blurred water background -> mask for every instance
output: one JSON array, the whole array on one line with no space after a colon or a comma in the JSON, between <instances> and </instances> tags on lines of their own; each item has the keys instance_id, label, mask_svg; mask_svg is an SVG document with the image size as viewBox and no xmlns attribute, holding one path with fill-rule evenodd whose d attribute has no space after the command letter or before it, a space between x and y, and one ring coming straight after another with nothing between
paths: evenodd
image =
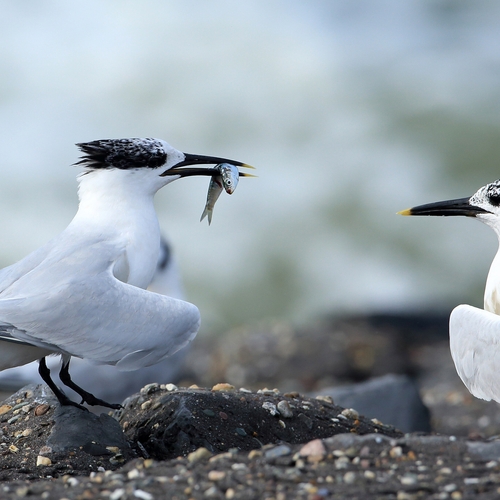
<instances>
[{"instance_id":1,"label":"blurred water background","mask_svg":"<svg viewBox=\"0 0 500 500\"><path fill-rule=\"evenodd\" d=\"M200 307L206 331L272 317L300 323L325 313L433 309L465 302L481 306L485 278L497 245L495 235L479 222L457 218L402 218L396 212L411 205L471 195L477 188L500 177L500 3L493 0L378 1L290 0L205 0L82 1L42 0L35 2L1 2L0 31L0 235L0 265L15 262L65 228L77 209L75 143L104 138L160 137L184 152L224 156L256 165L258 179L241 181L234 196L220 196L211 226L199 222L206 198L207 178L188 178L167 186L157 196L157 208L163 230L173 244L184 277L188 298Z\"/></svg>"}]
</instances>

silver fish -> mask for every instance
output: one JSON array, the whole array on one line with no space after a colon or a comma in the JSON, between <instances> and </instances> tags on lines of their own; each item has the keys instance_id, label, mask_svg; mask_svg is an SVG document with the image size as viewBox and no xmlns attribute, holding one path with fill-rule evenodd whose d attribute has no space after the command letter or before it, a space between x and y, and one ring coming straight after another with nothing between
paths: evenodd
<instances>
[{"instance_id":1,"label":"silver fish","mask_svg":"<svg viewBox=\"0 0 500 500\"><path fill-rule=\"evenodd\" d=\"M205 207L200 219L200 223L208 214L208 220L209 226L211 223L212 215L214 206L216 202L223 190L222 180L221 176L213 176L210 181L209 187L207 195L207 199Z\"/></svg>"},{"instance_id":2,"label":"silver fish","mask_svg":"<svg viewBox=\"0 0 500 500\"><path fill-rule=\"evenodd\" d=\"M211 179L207 195L207 199L205 207L200 219L200 223L207 215L209 224L210 225L215 204L223 189L229 194L232 194L236 188L239 180L239 172L236 166L225 163L223 163L216 166L220 173L220 175L212 176Z\"/></svg>"}]
</instances>

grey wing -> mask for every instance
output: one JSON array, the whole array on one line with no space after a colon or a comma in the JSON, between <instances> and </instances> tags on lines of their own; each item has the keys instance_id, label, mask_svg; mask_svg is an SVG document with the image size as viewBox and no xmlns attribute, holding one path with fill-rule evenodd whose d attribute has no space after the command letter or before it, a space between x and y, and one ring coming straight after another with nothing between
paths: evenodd
<instances>
[{"instance_id":1,"label":"grey wing","mask_svg":"<svg viewBox=\"0 0 500 500\"><path fill-rule=\"evenodd\" d=\"M133 370L154 364L179 350L194 338L199 328L200 318L198 309L190 303L144 290L119 281L109 272L103 272L76 282L68 282L26 297L0 300L0 322L12 325L11 336L40 347L55 346L63 352L99 363L115 365L122 370Z\"/></svg>"},{"instance_id":2,"label":"grey wing","mask_svg":"<svg viewBox=\"0 0 500 500\"><path fill-rule=\"evenodd\" d=\"M1 269L0 272L0 293L10 286L16 281L38 266L45 258L50 251L54 243L51 241L28 255L14 264Z\"/></svg>"}]
</instances>

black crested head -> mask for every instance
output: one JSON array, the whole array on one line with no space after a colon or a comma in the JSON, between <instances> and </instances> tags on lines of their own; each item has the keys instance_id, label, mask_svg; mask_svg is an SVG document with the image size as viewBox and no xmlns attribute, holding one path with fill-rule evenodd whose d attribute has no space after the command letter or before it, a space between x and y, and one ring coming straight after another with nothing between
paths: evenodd
<instances>
[{"instance_id":1,"label":"black crested head","mask_svg":"<svg viewBox=\"0 0 500 500\"><path fill-rule=\"evenodd\" d=\"M98 169L104 168L105 169L113 168L124 169L147 168L158 168L165 164L167 156L162 143L156 139L150 138L130 138L128 139L110 139L98 140L86 143L80 143L76 144L84 154L81 158L75 165L82 165L87 168Z\"/></svg>"}]
</instances>

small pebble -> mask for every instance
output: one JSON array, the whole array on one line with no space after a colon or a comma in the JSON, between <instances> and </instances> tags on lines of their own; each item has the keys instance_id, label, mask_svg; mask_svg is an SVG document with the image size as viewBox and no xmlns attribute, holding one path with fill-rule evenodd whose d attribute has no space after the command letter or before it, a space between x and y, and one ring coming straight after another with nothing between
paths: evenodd
<instances>
[{"instance_id":1,"label":"small pebble","mask_svg":"<svg viewBox=\"0 0 500 500\"><path fill-rule=\"evenodd\" d=\"M234 470L247 470L248 468L246 464L242 463L234 463L231 465L231 469Z\"/></svg>"},{"instance_id":2,"label":"small pebble","mask_svg":"<svg viewBox=\"0 0 500 500\"><path fill-rule=\"evenodd\" d=\"M308 458L308 461L319 461L326 455L326 451L325 447L323 443L319 438L314 440L310 441L303 446L299 451L299 456Z\"/></svg>"},{"instance_id":3,"label":"small pebble","mask_svg":"<svg viewBox=\"0 0 500 500\"><path fill-rule=\"evenodd\" d=\"M35 416L40 416L45 414L50 408L51 407L47 404L42 404L36 407L34 412Z\"/></svg>"},{"instance_id":4,"label":"small pebble","mask_svg":"<svg viewBox=\"0 0 500 500\"><path fill-rule=\"evenodd\" d=\"M257 449L252 449L248 454L248 458L251 460L255 459L253 458L261 457L263 452Z\"/></svg>"},{"instance_id":5,"label":"small pebble","mask_svg":"<svg viewBox=\"0 0 500 500\"><path fill-rule=\"evenodd\" d=\"M12 453L16 453L20 450L14 445L10 445L9 447L9 451L11 451Z\"/></svg>"},{"instance_id":6,"label":"small pebble","mask_svg":"<svg viewBox=\"0 0 500 500\"><path fill-rule=\"evenodd\" d=\"M393 458L401 457L403 453L402 447L400 446L396 446L392 448L391 449L389 452L390 457Z\"/></svg>"},{"instance_id":7,"label":"small pebble","mask_svg":"<svg viewBox=\"0 0 500 500\"><path fill-rule=\"evenodd\" d=\"M39 451L39 455L46 455L52 453L52 448L49 446L42 446Z\"/></svg>"},{"instance_id":8,"label":"small pebble","mask_svg":"<svg viewBox=\"0 0 500 500\"><path fill-rule=\"evenodd\" d=\"M14 411L30 405L30 402L23 402L18 404L17 404L12 408L13 410Z\"/></svg>"},{"instance_id":9,"label":"small pebble","mask_svg":"<svg viewBox=\"0 0 500 500\"><path fill-rule=\"evenodd\" d=\"M196 450L195 451L188 454L187 459L189 463L195 463L209 458L213 455L212 454L209 450L203 447L201 447Z\"/></svg>"},{"instance_id":10,"label":"small pebble","mask_svg":"<svg viewBox=\"0 0 500 500\"><path fill-rule=\"evenodd\" d=\"M268 449L264 452L264 457L267 459L273 459L288 455L290 454L292 450L289 446L285 445L279 445L272 448Z\"/></svg>"},{"instance_id":11,"label":"small pebble","mask_svg":"<svg viewBox=\"0 0 500 500\"><path fill-rule=\"evenodd\" d=\"M338 469L344 469L348 467L350 463L350 459L346 456L342 456L335 460L335 468Z\"/></svg>"},{"instance_id":12,"label":"small pebble","mask_svg":"<svg viewBox=\"0 0 500 500\"><path fill-rule=\"evenodd\" d=\"M464 478L464 484L467 485L478 484L479 482L479 478L473 477L469 477L471 478Z\"/></svg>"},{"instance_id":13,"label":"small pebble","mask_svg":"<svg viewBox=\"0 0 500 500\"><path fill-rule=\"evenodd\" d=\"M170 383L165 385L165 389L170 392L177 391L178 389L178 387L174 384Z\"/></svg>"},{"instance_id":14,"label":"small pebble","mask_svg":"<svg viewBox=\"0 0 500 500\"><path fill-rule=\"evenodd\" d=\"M12 408L12 406L8 405L4 405L0 406L0 415L2 415L9 412Z\"/></svg>"},{"instance_id":15,"label":"small pebble","mask_svg":"<svg viewBox=\"0 0 500 500\"><path fill-rule=\"evenodd\" d=\"M141 408L142 410L146 410L150 408L152 404L152 402L153 401L149 400L141 404Z\"/></svg>"},{"instance_id":16,"label":"small pebble","mask_svg":"<svg viewBox=\"0 0 500 500\"><path fill-rule=\"evenodd\" d=\"M229 452L223 452L225 453L220 453L216 455L210 457L209 462L210 463L214 463L220 460L230 459L234 456Z\"/></svg>"},{"instance_id":17,"label":"small pebble","mask_svg":"<svg viewBox=\"0 0 500 500\"><path fill-rule=\"evenodd\" d=\"M37 457L36 466L50 466L52 463L49 457L38 455Z\"/></svg>"},{"instance_id":18,"label":"small pebble","mask_svg":"<svg viewBox=\"0 0 500 500\"><path fill-rule=\"evenodd\" d=\"M153 495L143 490L142 490L139 489L134 491L133 496L142 500L153 500Z\"/></svg>"},{"instance_id":19,"label":"small pebble","mask_svg":"<svg viewBox=\"0 0 500 500\"><path fill-rule=\"evenodd\" d=\"M365 470L364 473L364 477L371 480L375 479L376 475L373 471L369 470Z\"/></svg>"},{"instance_id":20,"label":"small pebble","mask_svg":"<svg viewBox=\"0 0 500 500\"><path fill-rule=\"evenodd\" d=\"M247 435L246 431L242 428L239 427L235 429L236 433L241 436L247 436Z\"/></svg>"},{"instance_id":21,"label":"small pebble","mask_svg":"<svg viewBox=\"0 0 500 500\"><path fill-rule=\"evenodd\" d=\"M264 388L257 391L258 394L269 395L279 395L280 393L280 391L276 388L272 389Z\"/></svg>"},{"instance_id":22,"label":"small pebble","mask_svg":"<svg viewBox=\"0 0 500 500\"><path fill-rule=\"evenodd\" d=\"M437 472L444 475L451 475L452 473L452 469L448 467L443 467Z\"/></svg>"},{"instance_id":23,"label":"small pebble","mask_svg":"<svg viewBox=\"0 0 500 500\"><path fill-rule=\"evenodd\" d=\"M219 391L232 392L236 390L234 386L230 384L226 383L221 383L214 385L211 390L214 391Z\"/></svg>"},{"instance_id":24,"label":"small pebble","mask_svg":"<svg viewBox=\"0 0 500 500\"><path fill-rule=\"evenodd\" d=\"M208 472L208 476L207 476L210 481L219 481L225 478L226 476L226 471L212 470Z\"/></svg>"},{"instance_id":25,"label":"small pebble","mask_svg":"<svg viewBox=\"0 0 500 500\"><path fill-rule=\"evenodd\" d=\"M120 500L124 497L125 493L125 489L121 488L119 488L115 490L109 495L109 499L112 500Z\"/></svg>"},{"instance_id":26,"label":"small pebble","mask_svg":"<svg viewBox=\"0 0 500 500\"><path fill-rule=\"evenodd\" d=\"M417 475L413 474L404 474L406 475L402 476L400 480L401 484L406 485L413 485L417 484L418 480L418 479Z\"/></svg>"},{"instance_id":27,"label":"small pebble","mask_svg":"<svg viewBox=\"0 0 500 500\"><path fill-rule=\"evenodd\" d=\"M216 486L213 486L204 491L204 496L208 498L219 498L220 496L220 492L217 488Z\"/></svg>"},{"instance_id":28,"label":"small pebble","mask_svg":"<svg viewBox=\"0 0 500 500\"><path fill-rule=\"evenodd\" d=\"M276 405L268 401L267 401L262 404L262 408L270 412L269 413L274 416L278 413L278 411Z\"/></svg>"},{"instance_id":29,"label":"small pebble","mask_svg":"<svg viewBox=\"0 0 500 500\"><path fill-rule=\"evenodd\" d=\"M347 484L353 484L356 480L356 473L352 471L349 471L345 473L343 477L343 481Z\"/></svg>"},{"instance_id":30,"label":"small pebble","mask_svg":"<svg viewBox=\"0 0 500 500\"><path fill-rule=\"evenodd\" d=\"M144 475L141 473L138 469L131 469L127 474L128 479L136 479Z\"/></svg>"},{"instance_id":31,"label":"small pebble","mask_svg":"<svg viewBox=\"0 0 500 500\"><path fill-rule=\"evenodd\" d=\"M342 416L353 419L358 419L359 417L359 413L355 410L351 408L347 409L344 409L341 413Z\"/></svg>"},{"instance_id":32,"label":"small pebble","mask_svg":"<svg viewBox=\"0 0 500 500\"><path fill-rule=\"evenodd\" d=\"M16 495L19 497L23 497L27 496L30 492L30 488L27 486L23 486L16 489Z\"/></svg>"},{"instance_id":33,"label":"small pebble","mask_svg":"<svg viewBox=\"0 0 500 500\"><path fill-rule=\"evenodd\" d=\"M333 405L334 403L334 401L332 397L327 395L317 395L315 399L320 401L328 403Z\"/></svg>"},{"instance_id":34,"label":"small pebble","mask_svg":"<svg viewBox=\"0 0 500 500\"><path fill-rule=\"evenodd\" d=\"M293 412L288 401L284 400L281 400L277 405L276 407L280 414L285 418L292 418L293 416Z\"/></svg>"}]
</instances>

